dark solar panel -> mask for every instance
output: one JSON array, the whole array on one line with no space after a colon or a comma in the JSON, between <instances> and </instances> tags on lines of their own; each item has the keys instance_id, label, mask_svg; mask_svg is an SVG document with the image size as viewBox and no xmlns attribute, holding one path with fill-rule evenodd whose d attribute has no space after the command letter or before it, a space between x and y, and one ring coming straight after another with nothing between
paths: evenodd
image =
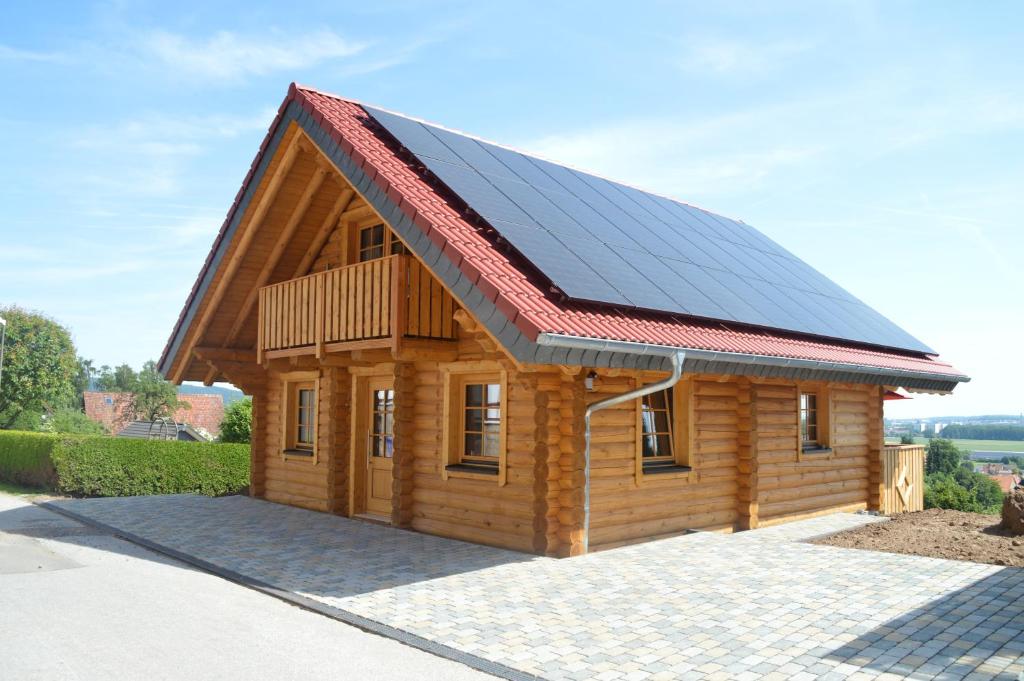
<instances>
[{"instance_id":1,"label":"dark solar panel","mask_svg":"<svg viewBox=\"0 0 1024 681\"><path fill-rule=\"evenodd\" d=\"M929 348L749 225L688 205L378 109L365 107L372 117L570 298L691 315L930 353Z\"/></svg>"}]
</instances>

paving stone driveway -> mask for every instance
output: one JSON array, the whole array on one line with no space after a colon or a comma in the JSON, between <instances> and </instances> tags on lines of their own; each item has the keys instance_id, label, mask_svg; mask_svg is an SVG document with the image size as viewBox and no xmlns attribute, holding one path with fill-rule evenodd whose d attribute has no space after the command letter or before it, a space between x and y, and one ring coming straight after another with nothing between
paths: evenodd
<instances>
[{"instance_id":1,"label":"paving stone driveway","mask_svg":"<svg viewBox=\"0 0 1024 681\"><path fill-rule=\"evenodd\" d=\"M239 497L164 496L117 499L60 500L55 505L214 564L467 653L549 679L666 679L993 678L1017 679L1024 668L1024 570L937 559L813 545L800 540L876 520L866 515L841 514L733 535L699 533L562 560L534 557Z\"/></svg>"}]
</instances>

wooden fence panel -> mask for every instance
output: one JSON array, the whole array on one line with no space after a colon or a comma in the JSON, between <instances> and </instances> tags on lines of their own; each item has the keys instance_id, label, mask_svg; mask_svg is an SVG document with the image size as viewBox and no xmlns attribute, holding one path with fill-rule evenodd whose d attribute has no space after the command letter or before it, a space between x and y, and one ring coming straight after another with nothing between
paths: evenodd
<instances>
[{"instance_id":1,"label":"wooden fence panel","mask_svg":"<svg viewBox=\"0 0 1024 681\"><path fill-rule=\"evenodd\" d=\"M923 510L924 470L925 448L920 445L890 445L884 447L882 454L883 497L881 501L881 512L887 515Z\"/></svg>"}]
</instances>

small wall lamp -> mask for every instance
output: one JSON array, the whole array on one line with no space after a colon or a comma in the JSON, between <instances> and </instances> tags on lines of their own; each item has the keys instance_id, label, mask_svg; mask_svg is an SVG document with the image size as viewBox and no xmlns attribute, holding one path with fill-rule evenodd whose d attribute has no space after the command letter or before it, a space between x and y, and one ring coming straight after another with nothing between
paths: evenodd
<instances>
[{"instance_id":1,"label":"small wall lamp","mask_svg":"<svg viewBox=\"0 0 1024 681\"><path fill-rule=\"evenodd\" d=\"M594 382L597 375L595 371L591 370L585 377L585 389L588 391L594 391Z\"/></svg>"}]
</instances>

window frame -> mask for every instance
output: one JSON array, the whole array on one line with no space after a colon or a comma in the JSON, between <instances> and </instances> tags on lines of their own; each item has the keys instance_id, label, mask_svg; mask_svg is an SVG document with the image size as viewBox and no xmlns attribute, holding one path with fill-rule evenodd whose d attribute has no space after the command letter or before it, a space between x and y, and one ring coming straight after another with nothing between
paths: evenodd
<instances>
[{"instance_id":1,"label":"window frame","mask_svg":"<svg viewBox=\"0 0 1024 681\"><path fill-rule=\"evenodd\" d=\"M395 424L395 391L393 385L383 388L375 386L371 383L368 387L368 395L370 399L371 407L367 415L368 420L367 429L370 440L370 452L367 452L370 457L376 457L394 460L394 452L395 438L394 434ZM390 393L390 411L388 407L388 399L386 394L383 411L378 411L377 392ZM377 433L376 429L378 413L384 416L384 430ZM376 438L380 438L382 444L383 454L376 454ZM390 430L387 430L387 418L390 414ZM388 453L388 445L389 441L391 446L390 455Z\"/></svg>"},{"instance_id":2,"label":"window frame","mask_svg":"<svg viewBox=\"0 0 1024 681\"><path fill-rule=\"evenodd\" d=\"M495 481L500 487L507 483L507 438L509 414L508 409L508 376L505 370L479 370L468 368L451 367L444 372L444 389L442 453L442 477L446 480L451 477L468 478ZM498 385L500 393L498 403L500 417L496 471L488 471L482 456L467 460L465 453L465 420L468 409L465 397L466 386L475 384ZM486 395L481 409L486 413Z\"/></svg>"},{"instance_id":3,"label":"window frame","mask_svg":"<svg viewBox=\"0 0 1024 681\"><path fill-rule=\"evenodd\" d=\"M833 439L832 426L832 392L828 386L798 384L796 395L796 448L799 461L805 458L830 458L833 453L832 443ZM813 396L815 400L815 440L804 440L804 396ZM813 443L812 447L807 445Z\"/></svg>"},{"instance_id":4,"label":"window frame","mask_svg":"<svg viewBox=\"0 0 1024 681\"><path fill-rule=\"evenodd\" d=\"M282 414L282 439L281 446L282 456L285 460L309 462L316 464L318 460L319 414L319 372L292 372L282 376L283 383L282 388L283 405ZM300 419L301 400L300 393L306 390L312 391L311 420L312 440L309 444L298 441L298 431Z\"/></svg>"},{"instance_id":5,"label":"window frame","mask_svg":"<svg viewBox=\"0 0 1024 681\"><path fill-rule=\"evenodd\" d=\"M663 391L669 394L671 401L669 406L672 459L659 457L652 461L652 457L644 457L643 407L645 396L638 397L635 402L636 417L635 432L635 480L638 485L647 480L694 479L693 447L694 437L693 399L694 381L684 378L671 387ZM641 384L638 379L637 388Z\"/></svg>"},{"instance_id":6,"label":"window frame","mask_svg":"<svg viewBox=\"0 0 1024 681\"><path fill-rule=\"evenodd\" d=\"M353 225L352 249L353 257L351 264L363 263L396 255L410 255L409 249L385 222L374 222L370 224L359 224ZM365 251L377 248L379 246L373 246L363 249L361 236L365 231L375 229L379 227L382 229L382 240L380 245L381 255L363 261L362 256Z\"/></svg>"}]
</instances>

